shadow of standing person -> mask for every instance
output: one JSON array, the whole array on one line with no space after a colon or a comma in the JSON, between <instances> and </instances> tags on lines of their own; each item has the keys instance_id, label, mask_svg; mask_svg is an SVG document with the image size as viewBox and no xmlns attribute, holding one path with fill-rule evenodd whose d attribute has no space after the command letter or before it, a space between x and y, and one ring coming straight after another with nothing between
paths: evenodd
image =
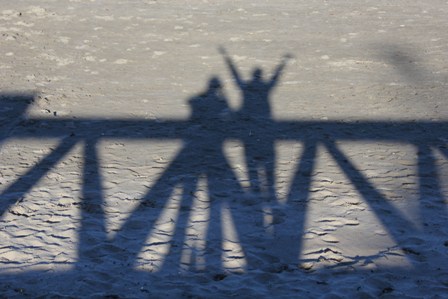
<instances>
[{"instance_id":1,"label":"shadow of standing person","mask_svg":"<svg viewBox=\"0 0 448 299\"><path fill-rule=\"evenodd\" d=\"M287 61L291 56L287 54L276 68L270 80L263 80L263 70L255 67L250 80L243 80L234 63L224 48L220 46L219 51L223 56L235 82L242 93L243 100L242 107L239 112L238 116L247 133L243 141L244 145L245 156L251 188L253 192L261 194L265 200L275 199L275 181L274 177L275 165L274 135L272 131L276 129L273 124L271 107L270 102L270 95L278 83Z\"/></svg>"},{"instance_id":2,"label":"shadow of standing person","mask_svg":"<svg viewBox=\"0 0 448 299\"><path fill-rule=\"evenodd\" d=\"M229 110L226 99L223 94L221 82L216 76L209 80L207 91L190 99L189 103L191 110L190 125L186 128L188 135L181 150L151 187L140 203L125 222L117 236L113 241L117 246L126 247L130 254L126 264L132 267L148 261L143 258L140 262L139 254L145 246L150 248L144 250L157 257L150 262L156 267L150 271L178 272L180 267L184 270L198 270L213 269L217 271L222 270L223 240L223 232L227 223L222 217L222 210L231 205L229 201L235 199L232 195L244 193L223 152L223 144L226 137L227 127L224 119ZM157 250L157 245L153 247L147 243L149 236L159 236L154 244L166 244L163 250ZM169 218L163 219L167 209L178 209ZM192 233L187 230L195 230L198 226L205 227L205 232L199 233ZM197 191L207 190L206 194L208 198L197 198ZM148 222L144 228L134 226L142 219ZM201 213L205 215L200 223L195 223L197 215ZM171 222L172 231L159 227ZM175 189L179 191L174 206L172 200ZM206 188L198 186L201 180L205 180ZM196 237L203 234L204 240ZM203 207L198 211L197 205Z\"/></svg>"}]
</instances>

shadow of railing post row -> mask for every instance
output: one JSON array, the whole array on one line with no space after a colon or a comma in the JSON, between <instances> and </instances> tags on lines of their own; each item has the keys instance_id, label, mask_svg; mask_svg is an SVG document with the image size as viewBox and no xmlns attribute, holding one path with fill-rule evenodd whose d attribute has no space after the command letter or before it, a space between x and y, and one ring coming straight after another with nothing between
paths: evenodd
<instances>
[{"instance_id":1,"label":"shadow of railing post row","mask_svg":"<svg viewBox=\"0 0 448 299\"><path fill-rule=\"evenodd\" d=\"M3 110L1 141L34 138L60 139L57 146L24 174L1 192L0 214L4 215L10 207L22 198L78 144L84 144L84 163L82 184L81 225L78 248L79 264L95 263L84 252L90 250L89 232L94 229L97 233L95 244L125 243L130 237L135 239L128 247L131 267L134 262L154 224L149 222L146 228L136 228L131 225L132 221L148 213L145 202L154 197L167 201L172 194L172 190L165 188L168 180L181 174L189 174L177 183L181 185L183 205L191 206L198 181L202 176L207 179L209 196L229 188L242 194L246 193L228 163L223 151L223 145L226 140L240 140L247 145L246 151L253 151L249 156L256 154L257 145L248 140L248 130L259 137L268 136L258 153L269 157L258 157L262 164L273 163L272 148L274 142L290 140L302 143L304 150L293 178L288 198L302 203L302 213L296 216L295 228L299 235L303 232L313 168L315 163L317 147L324 146L334 159L398 245L402 244L403 228L409 232L420 233L421 229L411 222L377 190L339 147L336 142L352 141L365 142L392 142L416 146L420 200L420 212L422 220L429 223L434 216L433 209L445 208L441 185L433 150L437 149L448 159L448 150L444 138L448 129L448 122L401 122L370 121L349 123L333 121L276 121L269 118L251 118L244 114L223 118L217 117L224 107L206 106L212 100L207 93L189 101L193 108L192 117L188 120L167 119L162 121L144 120L85 118L70 119L56 118L22 118L34 95L2 95ZM114 240L107 239L104 206L104 198L97 145L104 139L115 139L124 140L142 140L183 141L183 147L156 181L124 224ZM221 236L219 208L211 207L209 236ZM303 242L299 239L293 241L297 258ZM176 229L175 238L181 242L185 239L185 232ZM241 233L241 244L250 248L252 240L244 240L244 233ZM181 219L177 227L184 227L188 219ZM423 226L423 233L431 234L430 227ZM275 190L268 190L271 199L275 196ZM217 200L214 205L222 205L225 200ZM273 176L273 168L265 171ZM248 264L251 268L251 259L248 255ZM242 231L249 228L236 227ZM252 165L249 170L260 166ZM272 181L268 184L274 188ZM214 99L218 104L220 99Z\"/></svg>"},{"instance_id":2,"label":"shadow of railing post row","mask_svg":"<svg viewBox=\"0 0 448 299\"><path fill-rule=\"evenodd\" d=\"M0 215L4 215L8 209L23 197L79 143L83 146L81 225L79 232L78 263L80 267L92 265L98 262L89 251L101 251L102 256L108 256L108 245L122 244L129 253L128 264L133 267L158 217L147 217L151 211L146 204L155 198L162 202L169 202L175 188L181 190L180 201L184 207L191 207L195 200L194 196L200 180L206 180L210 214L206 240L218 242L223 238L224 216L223 211L238 199L219 196L224 190L233 190L236 197L257 193L260 206L276 202L275 169L275 143L283 141L295 141L303 144L303 151L293 175L285 204L298 205L297 213L292 221L297 237L291 241L291 256L285 259L291 261L298 260L302 249L302 240L310 195L311 184L319 147L325 148L398 245L404 244L405 232L431 234L431 224L436 212L446 215L442 185L434 153L435 148L447 159L448 151L445 136L448 131L448 122L366 121L357 122L327 121L292 121L272 119L270 96L279 81L290 55L286 55L273 71L273 75L266 80L260 67L254 69L251 79L245 81L225 48L219 47L225 63L242 97L242 108L235 112L230 109L219 78L211 76L206 91L188 100L192 114L188 120L177 119L153 120L140 119L62 118L24 118L36 95L31 94L1 94L0 141L34 138L60 139L59 144L47 155L0 193ZM105 199L98 148L98 144L104 139L137 140L182 141L182 148L154 182L113 239L108 239L106 227ZM417 150L417 168L420 217L423 224L422 228L411 221L375 187L339 147L339 142L386 142L413 145ZM250 190L244 188L228 162L223 147L227 140L242 142ZM250 248L258 241L248 238L244 231L256 230L235 222L236 229L245 253L249 269L256 267L256 260L250 253ZM181 216L171 237L183 245L186 239L186 232L181 230L188 225L186 216ZM176 264L181 264L180 248L171 247L169 258ZM405 75L411 72L412 78L419 78L416 69L399 68ZM132 224L139 219L151 219L145 227L136 227ZM391 56L392 64L401 64L395 60L403 56ZM91 231L95 231L95 240L91 239Z\"/></svg>"}]
</instances>

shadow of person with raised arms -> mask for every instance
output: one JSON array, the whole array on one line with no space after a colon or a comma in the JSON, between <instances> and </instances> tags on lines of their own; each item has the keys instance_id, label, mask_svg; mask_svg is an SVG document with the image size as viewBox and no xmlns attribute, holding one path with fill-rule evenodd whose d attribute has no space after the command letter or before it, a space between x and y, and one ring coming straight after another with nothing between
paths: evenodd
<instances>
[{"instance_id":1,"label":"shadow of person with raised arms","mask_svg":"<svg viewBox=\"0 0 448 299\"><path fill-rule=\"evenodd\" d=\"M246 161L250 183L252 191L257 193L261 192L262 196L268 200L275 198L274 163L275 159L274 144L275 138L271 131L276 129L272 122L272 115L270 101L270 95L277 85L288 60L293 56L285 55L282 61L275 69L271 78L267 80L263 80L263 73L262 69L258 67L254 69L250 80L243 80L235 64L230 57L225 48L221 47L218 49L223 56L235 82L240 90L243 98L242 107L238 113L238 116L247 133L243 141Z\"/></svg>"}]
</instances>

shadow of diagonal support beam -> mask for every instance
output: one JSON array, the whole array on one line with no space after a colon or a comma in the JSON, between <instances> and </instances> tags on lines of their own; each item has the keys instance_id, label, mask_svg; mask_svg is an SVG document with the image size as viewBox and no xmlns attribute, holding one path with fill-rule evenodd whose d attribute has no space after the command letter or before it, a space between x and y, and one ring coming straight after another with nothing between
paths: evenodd
<instances>
[{"instance_id":1,"label":"shadow of diagonal support beam","mask_svg":"<svg viewBox=\"0 0 448 299\"><path fill-rule=\"evenodd\" d=\"M55 167L58 162L62 160L67 153L75 146L79 139L72 137L67 137L61 141L57 147L35 165L1 193L0 196L0 215L2 215L8 210L10 206L21 200L31 189L34 186L53 168Z\"/></svg>"},{"instance_id":2,"label":"shadow of diagonal support beam","mask_svg":"<svg viewBox=\"0 0 448 299\"><path fill-rule=\"evenodd\" d=\"M440 144L439 147L440 152L448 159L448 145L446 144Z\"/></svg>"},{"instance_id":3,"label":"shadow of diagonal support beam","mask_svg":"<svg viewBox=\"0 0 448 299\"><path fill-rule=\"evenodd\" d=\"M397 245L401 247L403 243L405 234L399 230L402 229L407 229L412 232L419 233L418 229L412 222L408 221L402 213L395 207L378 191L375 188L352 163L336 145L333 141L326 140L324 144L337 163L363 197L366 202L370 207L397 244ZM409 260L412 264L413 260Z\"/></svg>"},{"instance_id":4,"label":"shadow of diagonal support beam","mask_svg":"<svg viewBox=\"0 0 448 299\"><path fill-rule=\"evenodd\" d=\"M170 221L162 218L163 214L169 207L169 200L173 195L176 188L182 189L184 194L180 200L186 200L185 196L187 191L193 192L196 185L195 180L190 178L186 180L179 179L180 171L176 166L178 159L184 160L176 156L170 164L142 198L139 203L130 213L113 239L109 240L109 245L120 248L126 248L128 254L125 263L121 266L133 269L136 266L139 254L145 245L152 245L146 243L149 236L153 235L157 229L156 225L158 221ZM162 233L162 239L171 241L172 237L168 234Z\"/></svg>"}]
</instances>

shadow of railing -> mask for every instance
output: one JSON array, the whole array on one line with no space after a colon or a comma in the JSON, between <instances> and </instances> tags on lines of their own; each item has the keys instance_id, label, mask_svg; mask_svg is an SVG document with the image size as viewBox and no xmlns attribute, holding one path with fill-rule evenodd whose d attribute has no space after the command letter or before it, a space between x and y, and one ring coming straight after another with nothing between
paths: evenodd
<instances>
[{"instance_id":1,"label":"shadow of railing","mask_svg":"<svg viewBox=\"0 0 448 299\"><path fill-rule=\"evenodd\" d=\"M435 217L446 217L446 206L434 154L435 149L448 158L448 151L445 137L448 130L448 122L366 121L355 122L274 120L267 116L240 114L222 114L227 109L219 95L219 83L216 78L211 78L207 91L190 100L192 114L190 119L169 119L163 120L86 118L66 119L57 117L47 118L25 118L26 110L31 105L34 95L8 94L0 95L2 101L1 140L58 139L58 144L54 149L0 193L0 215L5 215L11 207L17 203L77 145L83 146L81 222L77 247L78 259L74 268L66 273L43 273L39 272L5 275L1 279L18 279L34 275L51 277L55 288L69 287L66 277L82 278L85 272L100 267L106 272L144 277L153 275L151 271L177 273L181 267L185 271L202 270L223 271L223 254L230 249L223 248L223 239L238 247L234 251L235 269L249 272L260 267L260 248L267 236L257 224L263 218L262 207L277 201L272 177L275 157L272 149L274 142L293 141L301 143L304 149L298 162L284 206L294 206L296 213L288 223L294 226L288 249L275 259L286 265L299 264L312 178L311 174L315 167L318 147L324 147L385 228L398 247L406 252L405 237L410 234L433 234L433 228L429 225ZM100 141L114 139L133 141L182 141L182 148L155 181L112 239L107 234L104 206L105 199L98 148ZM422 227L409 220L397 207L388 200L344 152L338 144L351 141L362 142L386 142L411 145L417 150L417 168L419 204ZM246 161L252 161L248 169L271 165L264 169L268 188L264 190L259 178L252 178L253 185L248 189L242 185L223 152L223 144L229 140L239 140L246 148ZM197 192L205 189L199 186L201 180L206 182L206 199L201 202L208 214L203 218L206 244L196 248L188 248L187 231L193 205L198 202ZM164 245L167 253L152 260L140 260L139 253L148 245ZM148 244L148 238L161 222L173 222L170 229ZM165 211L171 204L178 210L185 206L186 212L179 214L176 219L162 219ZM244 197L258 195L256 202L247 207ZM148 271L136 271L136 264L152 264ZM134 224L142 219L149 219L143 226ZM225 231L232 225L233 238ZM412 257L408 259L415 268L417 263ZM116 248L126 252L117 256ZM187 259L183 253L190 249ZM195 225L203 225L198 221Z\"/></svg>"}]
</instances>

